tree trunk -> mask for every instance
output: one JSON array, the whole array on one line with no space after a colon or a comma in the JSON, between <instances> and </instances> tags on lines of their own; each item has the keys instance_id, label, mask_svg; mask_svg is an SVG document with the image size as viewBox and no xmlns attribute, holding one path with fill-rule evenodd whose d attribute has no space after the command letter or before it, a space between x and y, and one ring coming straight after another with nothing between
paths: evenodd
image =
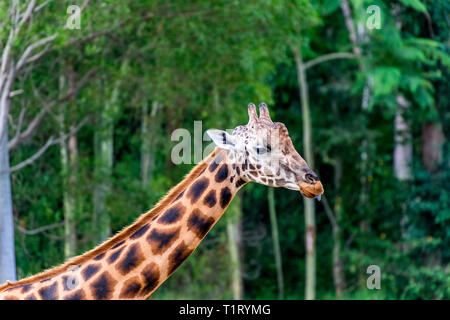
<instances>
[{"instance_id":1,"label":"tree trunk","mask_svg":"<svg viewBox=\"0 0 450 320\"><path fill-rule=\"evenodd\" d=\"M98 241L102 242L109 238L111 234L110 219L106 203L111 187L110 182L112 170L113 140L113 131L112 124L108 122L108 118L105 114L105 109L98 119L98 128L95 134L95 165L96 177L99 181L96 185L94 191L94 215L96 219L96 223L98 235Z\"/></svg>"},{"instance_id":2,"label":"tree trunk","mask_svg":"<svg viewBox=\"0 0 450 320\"><path fill-rule=\"evenodd\" d=\"M12 202L12 196L10 174L8 140L8 125L7 120L10 107L10 94L15 76L15 70L14 63L10 61L10 57L8 53L13 40L13 33L10 33L10 38L3 49L0 76L0 284L7 280L16 281L16 270L14 244L14 224Z\"/></svg>"},{"instance_id":3,"label":"tree trunk","mask_svg":"<svg viewBox=\"0 0 450 320\"><path fill-rule=\"evenodd\" d=\"M358 38L354 23L350 6L347 0L341 0L340 2L341 10L343 14L345 21L346 27L348 31L349 34L349 38L353 46L353 53L359 57L361 56L361 50L358 43Z\"/></svg>"},{"instance_id":4,"label":"tree trunk","mask_svg":"<svg viewBox=\"0 0 450 320\"><path fill-rule=\"evenodd\" d=\"M411 164L412 158L412 147L410 127L408 122L405 118L405 113L411 104L401 95L397 95L397 102L399 106L396 110L394 125L394 138L395 144L393 158L395 175L399 181L406 181L412 178Z\"/></svg>"},{"instance_id":5,"label":"tree trunk","mask_svg":"<svg viewBox=\"0 0 450 320\"><path fill-rule=\"evenodd\" d=\"M282 259L279 238L277 219L274 195L274 188L269 188L268 193L268 199L270 219L271 223L272 237L273 246L275 261L277 274L278 294L278 299L281 300L284 298L284 284L282 264Z\"/></svg>"},{"instance_id":6,"label":"tree trunk","mask_svg":"<svg viewBox=\"0 0 450 320\"><path fill-rule=\"evenodd\" d=\"M332 228L333 244L333 277L335 290L335 294L337 299L341 299L343 292L345 289L345 279L343 266L343 262L341 256L341 232L340 227L338 222L341 217L341 203L337 203L335 208L336 218L336 226Z\"/></svg>"},{"instance_id":7,"label":"tree trunk","mask_svg":"<svg viewBox=\"0 0 450 320\"><path fill-rule=\"evenodd\" d=\"M18 53L14 45L20 32L26 26L23 24L33 20L31 17L36 4L33 0L28 2L26 11L20 14L19 5L19 1L10 1L8 19L11 18L11 23L6 24L9 35L7 40L1 42L0 47L2 51L1 55L0 70L0 284L7 280L16 281L16 270L14 246L14 223L12 205L12 199L10 175L7 120L9 115L11 93L16 75L28 62L20 59L15 63L17 57L25 57L26 51L14 58L14 53ZM28 48L34 47L35 49L42 45L51 43L56 37L56 34L33 43ZM34 61L38 60L40 57L36 54ZM2 21L2 28L5 24Z\"/></svg>"},{"instance_id":8,"label":"tree trunk","mask_svg":"<svg viewBox=\"0 0 450 320\"><path fill-rule=\"evenodd\" d=\"M227 223L227 233L229 245L230 254L231 270L231 283L233 299L236 300L243 300L243 284L241 274L241 263L239 255L239 245L241 232L240 229L240 221L232 222L229 220Z\"/></svg>"},{"instance_id":9,"label":"tree trunk","mask_svg":"<svg viewBox=\"0 0 450 320\"><path fill-rule=\"evenodd\" d=\"M242 244L242 223L241 219L242 215L242 206L241 195L236 195L228 210L227 225L227 231L228 245L230 257L231 273L231 283L232 295L234 300L242 300L244 295L244 290L242 274L242 264L241 260ZM214 86L213 91L213 103L216 108L220 108L220 95L217 86Z\"/></svg>"},{"instance_id":10,"label":"tree trunk","mask_svg":"<svg viewBox=\"0 0 450 320\"><path fill-rule=\"evenodd\" d=\"M107 101L105 106L97 118L97 128L94 139L95 147L95 167L97 183L94 190L94 218L95 216L98 235L98 241L103 242L111 236L110 216L106 202L111 190L111 181L113 161L113 128L114 114L118 104L119 81L117 81L113 90L109 101Z\"/></svg>"},{"instance_id":11,"label":"tree trunk","mask_svg":"<svg viewBox=\"0 0 450 320\"><path fill-rule=\"evenodd\" d=\"M0 284L5 282L7 280L12 281L16 281L16 270L14 244L14 225L12 205L12 197L10 180L9 167L8 136L6 125L3 131L3 136L0 140Z\"/></svg>"},{"instance_id":12,"label":"tree trunk","mask_svg":"<svg viewBox=\"0 0 450 320\"><path fill-rule=\"evenodd\" d=\"M397 98L398 108L397 106L394 122L394 150L393 154L394 170L395 177L401 182L406 183L412 179L412 171L411 167L412 155L412 146L410 126L408 122L405 118L405 113L411 104L402 95L398 95ZM408 239L408 229L407 227L409 220L406 203L401 206L402 216L400 223L400 230L403 240ZM410 245L404 240L400 248L405 252L410 251Z\"/></svg>"},{"instance_id":13,"label":"tree trunk","mask_svg":"<svg viewBox=\"0 0 450 320\"><path fill-rule=\"evenodd\" d=\"M410 102L401 94L398 94L396 98L398 105L395 111L394 126L394 149L393 156L394 174L397 179L406 185L412 178L412 137L410 125L406 118L406 114L410 106ZM410 220L408 215L407 204L403 203L401 207L400 232L402 237L401 248L402 252L407 252L411 250L411 244L407 241L409 231L407 226ZM391 7L391 13L395 20L395 25L398 30L401 30L402 26L402 22L400 18L401 8L397 3Z\"/></svg>"},{"instance_id":14,"label":"tree trunk","mask_svg":"<svg viewBox=\"0 0 450 320\"><path fill-rule=\"evenodd\" d=\"M426 123L422 125L422 158L423 164L426 170L431 173L437 173L443 160L443 148L445 141L445 136L443 132L442 124L439 121Z\"/></svg>"},{"instance_id":15,"label":"tree trunk","mask_svg":"<svg viewBox=\"0 0 450 320\"><path fill-rule=\"evenodd\" d=\"M106 201L111 191L111 183L113 163L113 152L114 120L118 111L119 96L119 92L122 81L122 75L126 74L126 70L129 62L128 58L124 58L120 68L120 73L114 84L110 98L106 103L103 109L97 119L97 129L94 136L95 168L97 181L99 181L96 185L94 191L94 218L96 223L98 234L98 241L103 242L111 236L111 228L110 213L107 207Z\"/></svg>"},{"instance_id":16,"label":"tree trunk","mask_svg":"<svg viewBox=\"0 0 450 320\"><path fill-rule=\"evenodd\" d=\"M358 213L360 215L360 219L359 227L361 234L367 234L370 229L370 223L365 214L368 207L369 193L369 185L367 173L368 172L370 156L370 147L367 129L367 118L368 120L367 110L370 103L372 80L370 75L366 80L361 99L361 109L363 116L362 133L363 137L361 143L359 170L360 182ZM361 42L366 42L364 34L365 27L364 29L358 21L358 28L361 32L358 34L349 2L346 0L341 0L340 3L342 13L344 17L347 30L349 35L349 39L352 45L354 54L359 58L363 57L362 56ZM366 68L363 58L358 60L358 67L360 72L364 72ZM362 285L366 283L366 278L364 274L360 274L358 281Z\"/></svg>"},{"instance_id":17,"label":"tree trunk","mask_svg":"<svg viewBox=\"0 0 450 320\"><path fill-rule=\"evenodd\" d=\"M333 276L335 288L335 294L338 299L342 298L343 291L344 291L346 286L345 277L342 258L341 255L341 241L342 241L340 224L342 217L342 199L339 191L341 187L342 173L342 160L339 158L337 158L334 166L335 168L334 181L337 191L338 189L337 195L335 201L334 209L335 215L335 223L332 228L333 240Z\"/></svg>"},{"instance_id":18,"label":"tree trunk","mask_svg":"<svg viewBox=\"0 0 450 320\"><path fill-rule=\"evenodd\" d=\"M160 103L155 100L152 104L152 108L149 114L147 102L145 103L142 109L142 116L141 139L141 177L142 183L144 187L148 187L149 182L152 178L155 165L155 154L157 130L159 124L157 115L158 111L161 107Z\"/></svg>"},{"instance_id":19,"label":"tree trunk","mask_svg":"<svg viewBox=\"0 0 450 320\"><path fill-rule=\"evenodd\" d=\"M68 144L65 142L61 144L61 158L65 181L63 194L64 200L64 235L65 239L64 252L66 259L75 255L76 253L76 214L78 210L78 199L76 189L79 185L77 180L78 166L78 153L77 138L75 134L69 138ZM73 130L72 126L71 130Z\"/></svg>"},{"instance_id":20,"label":"tree trunk","mask_svg":"<svg viewBox=\"0 0 450 320\"><path fill-rule=\"evenodd\" d=\"M148 104L146 101L142 109L142 114L141 137L141 179L143 187L147 187L149 182L151 178L151 174L152 168L154 164L153 154L151 154L149 137L150 125L150 118L148 110Z\"/></svg>"},{"instance_id":21,"label":"tree trunk","mask_svg":"<svg viewBox=\"0 0 450 320\"><path fill-rule=\"evenodd\" d=\"M228 210L227 227L228 246L230 255L231 277L231 283L232 295L234 300L242 300L244 297L244 287L242 273L242 217L242 202L241 195L237 194L235 197Z\"/></svg>"},{"instance_id":22,"label":"tree trunk","mask_svg":"<svg viewBox=\"0 0 450 320\"><path fill-rule=\"evenodd\" d=\"M316 234L315 219L315 207L314 200L303 197L304 204L305 224L306 267L305 295L305 299L310 300L314 300L316 295L316 257L315 238ZM299 48L292 48L295 61L301 102L303 130L303 152L305 156L305 159L311 169L314 170L314 163L312 147L312 134L307 80L302 57L301 49L299 44Z\"/></svg>"},{"instance_id":23,"label":"tree trunk","mask_svg":"<svg viewBox=\"0 0 450 320\"><path fill-rule=\"evenodd\" d=\"M61 141L60 146L61 166L62 170L63 188L64 231L64 255L65 259L72 257L76 254L76 217L77 205L76 188L78 187L76 174L77 176L78 150L77 146L76 135L69 137L69 141L65 140ZM66 122L71 121L70 116L70 110L67 104L61 104L58 117L60 135L63 135L66 131ZM74 74L70 64L68 69L66 70L68 85L72 87L74 84ZM59 88L60 92L64 92L66 84L64 75L61 75L59 81ZM68 120L65 119L69 116Z\"/></svg>"},{"instance_id":24,"label":"tree trunk","mask_svg":"<svg viewBox=\"0 0 450 320\"><path fill-rule=\"evenodd\" d=\"M73 236L75 233L73 221L74 220L75 204L74 199L69 189L70 188L69 177L70 173L69 156L68 146L66 141L62 141L60 145L61 165L62 169L63 187L63 198L64 220L64 255L65 259L75 255L75 239ZM63 121L63 117L61 114L61 120Z\"/></svg>"},{"instance_id":25,"label":"tree trunk","mask_svg":"<svg viewBox=\"0 0 450 320\"><path fill-rule=\"evenodd\" d=\"M73 257L76 253L76 220L77 214L80 210L80 201L77 190L79 186L78 175L78 169L79 157L77 136L74 134L69 139L68 143L64 142L61 147L62 159L62 165L64 172L65 186L63 194L64 195L65 239L65 248L64 252L66 258ZM69 130L73 131L76 127L72 124Z\"/></svg>"}]
</instances>

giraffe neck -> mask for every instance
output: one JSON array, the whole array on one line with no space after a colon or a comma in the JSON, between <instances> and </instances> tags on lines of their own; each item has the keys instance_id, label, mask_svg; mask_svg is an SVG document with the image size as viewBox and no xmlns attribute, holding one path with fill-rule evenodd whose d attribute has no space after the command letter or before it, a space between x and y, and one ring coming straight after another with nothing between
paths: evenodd
<instances>
[{"instance_id":1,"label":"giraffe neck","mask_svg":"<svg viewBox=\"0 0 450 320\"><path fill-rule=\"evenodd\" d=\"M246 182L236 171L235 167L226 162L227 154L225 150L216 148L204 161L195 167L187 177L150 211L139 218L134 224L95 249L60 266L16 283L9 283L0 288L0 299L146 299L166 280L197 247L208 232L221 217L236 193Z\"/></svg>"}]
</instances>

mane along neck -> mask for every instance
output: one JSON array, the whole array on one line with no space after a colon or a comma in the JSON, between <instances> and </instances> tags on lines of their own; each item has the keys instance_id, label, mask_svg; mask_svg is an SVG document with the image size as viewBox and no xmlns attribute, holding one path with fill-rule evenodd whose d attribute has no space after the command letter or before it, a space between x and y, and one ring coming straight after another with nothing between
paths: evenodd
<instances>
[{"instance_id":1,"label":"mane along neck","mask_svg":"<svg viewBox=\"0 0 450 320\"><path fill-rule=\"evenodd\" d=\"M30 284L50 278L66 271L72 266L80 265L107 251L122 241L129 237L161 212L177 198L189 185L196 178L204 171L214 158L221 150L216 147L213 152L191 170L179 184L174 187L157 203L153 209L143 214L131 225L127 227L106 241L84 254L73 258L61 265L47 270L35 275L18 281L13 283L9 281L0 286L0 292L16 286Z\"/></svg>"}]
</instances>

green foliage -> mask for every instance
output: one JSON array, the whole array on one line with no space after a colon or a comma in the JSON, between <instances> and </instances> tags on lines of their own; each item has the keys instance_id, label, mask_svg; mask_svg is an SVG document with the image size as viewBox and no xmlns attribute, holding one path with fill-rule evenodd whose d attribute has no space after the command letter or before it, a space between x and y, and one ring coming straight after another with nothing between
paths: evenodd
<instances>
[{"instance_id":1,"label":"green foliage","mask_svg":"<svg viewBox=\"0 0 450 320\"><path fill-rule=\"evenodd\" d=\"M425 12L427 11L426 7L421 1L417 0L400 0L400 2L404 4L406 6L412 7L414 9L421 12Z\"/></svg>"},{"instance_id":2,"label":"green foliage","mask_svg":"<svg viewBox=\"0 0 450 320\"><path fill-rule=\"evenodd\" d=\"M94 67L98 72L77 95L55 108L32 138L10 153L13 165L28 158L53 135L58 137L61 128L56 116L61 112L66 115L64 126L79 122L87 115L90 120L77 134L79 160L74 189L81 205L76 213L77 253L83 253L96 245L97 231L92 221L93 193L99 178L95 175L94 134L100 130L95 121L118 82L118 97L111 116L114 127L114 162L111 177L112 188L105 202L113 233L120 231L149 209L191 169L192 165L174 165L170 159L171 149L177 143L169 140L175 128L186 128L192 132L194 120L202 120L202 128L233 128L248 121L246 107L249 102L268 102L273 119L286 124L297 150L303 155L301 124L302 120L292 47L301 48L304 61L333 52L352 52L352 45L338 0L300 1L167 1L141 0L137 1L92 1L82 15L82 30L63 30L65 2L51 1L36 17L13 48L20 53L29 42L58 31L57 41L47 56L18 78L17 84L25 93L12 99L10 136L14 134L22 105L27 107L25 124L41 110L43 101L50 101L65 94L67 85L60 87L60 77L67 78L70 69L77 80ZM349 1L355 22L365 27L367 5L376 4L382 8L382 29L366 31L361 43L362 59L330 60L307 70L316 166L332 209L341 206L342 255L346 284L343 299L450 299L450 186L450 113L448 100L450 56L448 19L449 1L403 0L393 3L401 8L396 17L391 12L393 1ZM271 239L266 186L250 184L241 192L242 207L234 203L193 254L155 294L153 299L231 299L231 269L225 223L240 216L243 222L242 253L245 299L277 299L276 267ZM28 231L63 221L63 188L67 173L62 172L59 146L53 146L38 160L12 176L15 224ZM278 188L275 193L287 299L304 299L305 265L303 202L299 193ZM27 235L17 227L15 242L19 277L25 277L64 261L64 228L56 227L34 235ZM406 182L396 181L393 166L393 126L398 94L403 94L412 105L405 116L411 126L413 140L412 179ZM322 204L317 202L317 298L334 299L331 225ZM442 150L442 160L436 172L428 172L423 165L422 126L432 121L441 121L445 141ZM150 124L154 170L147 188L141 181L142 109L156 101L163 105ZM382 274L382 290L366 289L366 267L372 264L380 265ZM368 110L362 110L362 97L367 86L369 90ZM7 2L0 2L0 22L6 14ZM336 171L338 162L342 164L342 177L337 182ZM7 39L7 24L0 31L0 39ZM363 187L367 197L361 201ZM360 159L364 151L367 161Z\"/></svg>"}]
</instances>

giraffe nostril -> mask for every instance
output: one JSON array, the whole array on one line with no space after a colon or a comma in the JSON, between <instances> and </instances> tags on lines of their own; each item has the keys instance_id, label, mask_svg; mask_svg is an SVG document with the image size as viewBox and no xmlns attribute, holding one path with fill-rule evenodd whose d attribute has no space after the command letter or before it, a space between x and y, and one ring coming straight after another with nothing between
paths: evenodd
<instances>
[{"instance_id":1,"label":"giraffe nostril","mask_svg":"<svg viewBox=\"0 0 450 320\"><path fill-rule=\"evenodd\" d=\"M309 183L314 183L315 180L313 175L311 174L306 174L305 176L305 180Z\"/></svg>"},{"instance_id":2,"label":"giraffe nostril","mask_svg":"<svg viewBox=\"0 0 450 320\"><path fill-rule=\"evenodd\" d=\"M314 183L319 180L318 176L311 170L310 170L305 174L305 178L306 182L311 183L311 184Z\"/></svg>"}]
</instances>

